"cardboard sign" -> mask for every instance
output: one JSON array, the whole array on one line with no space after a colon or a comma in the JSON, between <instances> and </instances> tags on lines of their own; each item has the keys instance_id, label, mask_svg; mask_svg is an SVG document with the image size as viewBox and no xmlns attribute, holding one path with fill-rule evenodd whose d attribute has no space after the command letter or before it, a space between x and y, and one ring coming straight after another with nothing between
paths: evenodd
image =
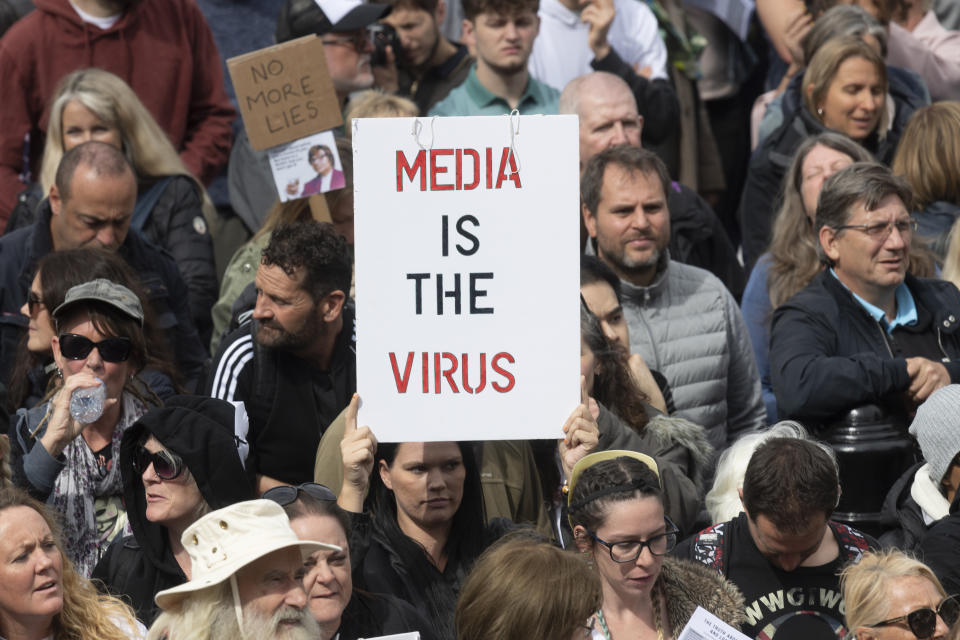
<instances>
[{"instance_id":1,"label":"cardboard sign","mask_svg":"<svg viewBox=\"0 0 960 640\"><path fill-rule=\"evenodd\" d=\"M573 115L353 120L357 315L357 379L362 400L358 423L369 426L380 441L494 440L562 437L562 425L579 402L580 349L578 120Z\"/></svg>"},{"instance_id":2,"label":"cardboard sign","mask_svg":"<svg viewBox=\"0 0 960 640\"><path fill-rule=\"evenodd\" d=\"M247 133L252 147L261 150L295 140L342 125L342 118L339 102L327 68L323 45L315 34L228 59L227 63Z\"/></svg>"}]
</instances>

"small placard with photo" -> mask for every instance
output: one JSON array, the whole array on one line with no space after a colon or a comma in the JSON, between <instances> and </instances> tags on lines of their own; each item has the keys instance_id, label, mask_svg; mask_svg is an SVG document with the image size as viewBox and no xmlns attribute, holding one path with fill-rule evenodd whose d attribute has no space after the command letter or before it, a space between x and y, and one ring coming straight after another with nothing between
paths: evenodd
<instances>
[{"instance_id":1,"label":"small placard with photo","mask_svg":"<svg viewBox=\"0 0 960 640\"><path fill-rule=\"evenodd\" d=\"M319 194L346 187L345 180L332 129L268 149L268 154L274 180L280 200L285 202L291 200Z\"/></svg>"}]
</instances>

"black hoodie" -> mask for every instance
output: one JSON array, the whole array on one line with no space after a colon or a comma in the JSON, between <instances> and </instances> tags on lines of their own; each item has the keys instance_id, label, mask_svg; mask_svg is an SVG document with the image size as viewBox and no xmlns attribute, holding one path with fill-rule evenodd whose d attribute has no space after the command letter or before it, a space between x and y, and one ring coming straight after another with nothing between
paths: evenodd
<instances>
[{"instance_id":1,"label":"black hoodie","mask_svg":"<svg viewBox=\"0 0 960 640\"><path fill-rule=\"evenodd\" d=\"M237 441L234 436L235 411L233 405L225 401L199 396L180 396L169 399L165 406L148 412L123 434L119 459L123 481L123 496L133 535L114 541L94 570L92 577L101 580L108 592L129 600L141 621L148 627L160 612L153 599L158 591L184 583L186 578L170 550L166 527L147 521L145 491L141 476L133 471L133 457L145 432L152 434L164 447L182 458L211 510L216 510L255 497L237 450Z\"/></svg>"}]
</instances>

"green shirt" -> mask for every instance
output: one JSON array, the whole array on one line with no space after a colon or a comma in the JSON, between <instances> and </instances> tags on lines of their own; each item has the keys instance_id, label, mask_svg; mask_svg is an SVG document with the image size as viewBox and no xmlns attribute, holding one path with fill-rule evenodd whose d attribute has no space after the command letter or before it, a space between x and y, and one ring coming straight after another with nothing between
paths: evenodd
<instances>
[{"instance_id":1,"label":"green shirt","mask_svg":"<svg viewBox=\"0 0 960 640\"><path fill-rule=\"evenodd\" d=\"M446 116L474 116L511 114L512 110L506 100L493 94L480 83L476 75L476 64L471 69L464 83L454 89L430 110L429 115ZM557 111L557 105L560 94L556 89L539 82L531 76L517 107L521 115L540 114L554 115Z\"/></svg>"}]
</instances>

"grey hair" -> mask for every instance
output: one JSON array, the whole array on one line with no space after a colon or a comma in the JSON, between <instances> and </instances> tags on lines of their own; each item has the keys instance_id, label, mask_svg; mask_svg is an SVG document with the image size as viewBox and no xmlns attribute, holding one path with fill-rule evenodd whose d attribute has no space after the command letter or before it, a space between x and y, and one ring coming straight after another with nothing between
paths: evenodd
<instances>
[{"instance_id":1,"label":"grey hair","mask_svg":"<svg viewBox=\"0 0 960 640\"><path fill-rule=\"evenodd\" d=\"M817 233L824 227L836 229L846 224L851 217L853 208L861 203L867 211L874 211L883 199L891 195L899 197L907 211L913 211L913 196L909 185L903 177L894 175L886 166L873 162L857 162L839 171L825 181L818 201L815 226ZM818 243L818 255L824 264L832 266L832 262L826 255L820 243Z\"/></svg>"},{"instance_id":2,"label":"grey hair","mask_svg":"<svg viewBox=\"0 0 960 640\"><path fill-rule=\"evenodd\" d=\"M736 517L742 509L739 491L742 487L747 466L754 451L764 442L772 438L793 438L812 441L827 453L839 473L835 452L829 445L811 439L807 431L799 422L788 420L778 422L766 430L748 433L737 439L719 458L713 485L704 499L712 524L728 521Z\"/></svg>"},{"instance_id":3,"label":"grey hair","mask_svg":"<svg viewBox=\"0 0 960 640\"><path fill-rule=\"evenodd\" d=\"M804 59L804 63L808 64L816 52L824 43L837 37L852 36L862 39L869 34L878 40L881 48L881 56L886 58L888 36L885 28L872 16L858 5L838 4L828 10L818 18L802 42Z\"/></svg>"}]
</instances>

